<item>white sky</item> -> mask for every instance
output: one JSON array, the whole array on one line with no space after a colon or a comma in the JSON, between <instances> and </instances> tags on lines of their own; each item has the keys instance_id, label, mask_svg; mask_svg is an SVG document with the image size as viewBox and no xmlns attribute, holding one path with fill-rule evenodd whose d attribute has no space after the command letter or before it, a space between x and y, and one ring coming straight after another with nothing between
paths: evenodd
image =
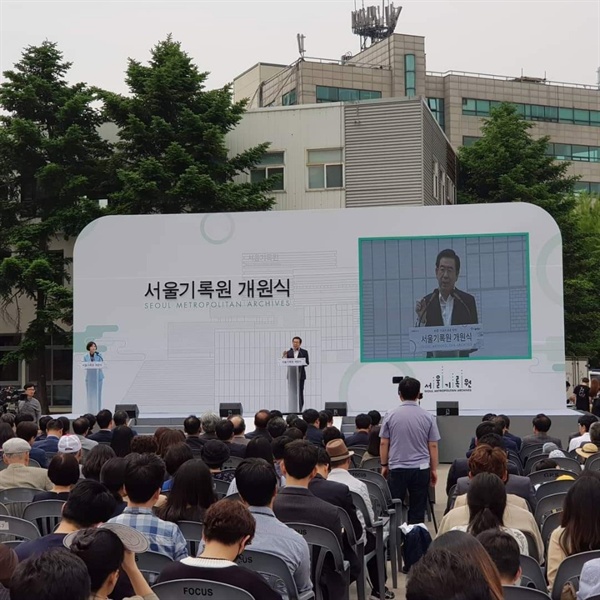
<instances>
[{"instance_id":1,"label":"white sky","mask_svg":"<svg viewBox=\"0 0 600 600\"><path fill-rule=\"evenodd\" d=\"M128 56L146 62L151 47L170 33L194 59L201 70L210 71L209 87L221 86L258 61L288 64L297 58L296 33L305 33L307 57L338 58L347 51L358 53L360 40L350 32L350 13L354 6L354 0L316 1L307 0L253 1L245 0L191 1L185 2L106 0L100 1L0 0L0 71L11 68L25 45L37 45L45 39L58 42L67 59L75 63L69 77L73 81L83 81L117 92L125 92L124 74ZM517 76L521 73L557 81L595 84L600 63L600 0L537 1L507 0L500 2L484 0L461 1L451 0L395 0L404 7L395 32L426 36L427 71L457 70ZM365 5L377 4L376 0L365 0Z\"/></svg>"}]
</instances>

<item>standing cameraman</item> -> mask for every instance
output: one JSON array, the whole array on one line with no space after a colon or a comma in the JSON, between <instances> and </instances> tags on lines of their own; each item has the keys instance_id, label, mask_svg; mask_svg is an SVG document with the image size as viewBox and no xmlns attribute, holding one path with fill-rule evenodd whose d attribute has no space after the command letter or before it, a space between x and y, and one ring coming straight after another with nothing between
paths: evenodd
<instances>
[{"instance_id":1,"label":"standing cameraman","mask_svg":"<svg viewBox=\"0 0 600 600\"><path fill-rule=\"evenodd\" d=\"M35 384L29 383L24 386L25 394L21 395L18 404L18 414L23 415L28 414L34 416L34 421L37 425L41 416L41 406L39 401L34 397L35 391Z\"/></svg>"}]
</instances>

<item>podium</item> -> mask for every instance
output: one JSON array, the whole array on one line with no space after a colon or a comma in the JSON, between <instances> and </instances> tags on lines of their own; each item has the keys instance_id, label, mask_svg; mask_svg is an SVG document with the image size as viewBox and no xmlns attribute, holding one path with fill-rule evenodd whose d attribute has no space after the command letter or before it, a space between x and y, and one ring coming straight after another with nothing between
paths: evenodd
<instances>
[{"instance_id":1,"label":"podium","mask_svg":"<svg viewBox=\"0 0 600 600\"><path fill-rule=\"evenodd\" d=\"M287 370L288 392L288 411L286 412L297 414L300 412L299 398L300 382L300 367L306 366L306 360L303 358L280 358L278 361L278 365Z\"/></svg>"},{"instance_id":2,"label":"podium","mask_svg":"<svg viewBox=\"0 0 600 600\"><path fill-rule=\"evenodd\" d=\"M86 373L86 390L88 410L92 413L95 414L102 409L102 390L104 375L104 363L103 359L91 362L85 362L80 363L81 367Z\"/></svg>"}]
</instances>

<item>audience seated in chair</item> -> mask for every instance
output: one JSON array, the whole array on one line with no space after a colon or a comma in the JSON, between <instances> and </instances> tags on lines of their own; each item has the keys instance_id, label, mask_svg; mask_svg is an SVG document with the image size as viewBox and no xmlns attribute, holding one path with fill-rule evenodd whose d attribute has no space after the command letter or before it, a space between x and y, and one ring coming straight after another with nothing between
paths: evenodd
<instances>
[{"instance_id":1,"label":"audience seated in chair","mask_svg":"<svg viewBox=\"0 0 600 600\"><path fill-rule=\"evenodd\" d=\"M307 424L306 439L316 445L321 447L323 440L323 436L322 431L319 427L319 411L310 408L303 411L302 418Z\"/></svg>"},{"instance_id":2,"label":"audience seated in chair","mask_svg":"<svg viewBox=\"0 0 600 600\"><path fill-rule=\"evenodd\" d=\"M16 427L16 437L23 439L30 445L30 459L35 461L43 468L47 468L48 464L47 457L45 453L42 449L33 447L38 430L37 425L31 421L21 421Z\"/></svg>"},{"instance_id":3,"label":"audience seated in chair","mask_svg":"<svg viewBox=\"0 0 600 600\"><path fill-rule=\"evenodd\" d=\"M109 445L99 443L99 444L90 451L87 455L81 470L82 474L85 478L100 481L100 475L103 465L109 460L116 457L115 453Z\"/></svg>"},{"instance_id":4,"label":"audience seated in chair","mask_svg":"<svg viewBox=\"0 0 600 600\"><path fill-rule=\"evenodd\" d=\"M583 445L583 444L591 441L590 430L592 424L598 421L597 417L588 413L583 413L578 419L578 427L579 435L571 439L568 447L568 451L571 452Z\"/></svg>"},{"instance_id":5,"label":"audience seated in chair","mask_svg":"<svg viewBox=\"0 0 600 600\"><path fill-rule=\"evenodd\" d=\"M82 530L66 540L72 554L78 557L85 563L90 579L92 595L90 599L108 599L115 589L118 582L121 568L127 576L136 596L125 600L159 600L157 595L153 593L149 585L137 565L135 554L124 547L128 539L124 536L122 540L120 535L125 535L120 531L116 532L108 528L101 527Z\"/></svg>"},{"instance_id":6,"label":"audience seated in chair","mask_svg":"<svg viewBox=\"0 0 600 600\"><path fill-rule=\"evenodd\" d=\"M96 416L96 422L100 430L88 436L88 438L99 443L110 443L112 438L112 431L114 427L113 416L111 411L107 409L102 409Z\"/></svg>"},{"instance_id":7,"label":"audience seated in chair","mask_svg":"<svg viewBox=\"0 0 600 600\"><path fill-rule=\"evenodd\" d=\"M224 442L217 440L210 440L205 443L202 454L202 459L209 468L214 479L225 481L229 483L233 480L234 474L230 469L223 473L222 470L223 465L230 457L230 451L228 446Z\"/></svg>"},{"instance_id":8,"label":"audience seated in chair","mask_svg":"<svg viewBox=\"0 0 600 600\"><path fill-rule=\"evenodd\" d=\"M78 482L80 478L80 471L79 464L74 454L68 453L55 455L50 462L47 473L49 478L53 485L52 490L37 493L34 497L32 501L53 500L67 500L72 489Z\"/></svg>"},{"instance_id":9,"label":"audience seated in chair","mask_svg":"<svg viewBox=\"0 0 600 600\"><path fill-rule=\"evenodd\" d=\"M502 585L510 585L519 586L522 574L522 570L520 564L520 548L515 538L510 534L499 529L490 529L480 533L477 538L487 552L497 568L501 579Z\"/></svg>"},{"instance_id":10,"label":"audience seated in chair","mask_svg":"<svg viewBox=\"0 0 600 600\"><path fill-rule=\"evenodd\" d=\"M212 505L206 512L203 531L204 549L197 558L187 557L164 568L158 578L157 583L181 579L201 579L226 583L247 590L255 599L266 600L281 600L281 595L275 592L260 575L244 568L236 563L237 558L252 541L256 526L254 518L241 502L224 499Z\"/></svg>"},{"instance_id":11,"label":"audience seated in chair","mask_svg":"<svg viewBox=\"0 0 600 600\"><path fill-rule=\"evenodd\" d=\"M164 492L170 491L173 483L173 478L181 466L186 462L194 458L192 450L184 441L169 447L164 458L166 468L169 478L163 483L162 490Z\"/></svg>"},{"instance_id":12,"label":"audience seated in chair","mask_svg":"<svg viewBox=\"0 0 600 600\"><path fill-rule=\"evenodd\" d=\"M40 441L35 442L33 447L40 449L45 452L55 453L58 452L58 444L59 440L63 434L63 423L58 419L52 419L47 424L47 437Z\"/></svg>"},{"instance_id":13,"label":"audience seated in chair","mask_svg":"<svg viewBox=\"0 0 600 600\"><path fill-rule=\"evenodd\" d=\"M366 452L363 455L360 464L361 469L364 463L368 460L375 458L380 458L380 440L379 435L381 427L380 425L373 425L370 431Z\"/></svg>"},{"instance_id":14,"label":"audience seated in chair","mask_svg":"<svg viewBox=\"0 0 600 600\"><path fill-rule=\"evenodd\" d=\"M577 600L586 600L600 596L600 559L592 559L584 564L581 573L579 581L579 587L577 595Z\"/></svg>"},{"instance_id":15,"label":"audience seated in chair","mask_svg":"<svg viewBox=\"0 0 600 600\"><path fill-rule=\"evenodd\" d=\"M89 452L99 443L87 437L88 433L91 430L88 419L84 417L79 417L78 419L74 420L72 425L74 434L78 437L81 443L84 452Z\"/></svg>"},{"instance_id":16,"label":"audience seated in chair","mask_svg":"<svg viewBox=\"0 0 600 600\"><path fill-rule=\"evenodd\" d=\"M201 422L202 432L200 435L200 439L205 441L214 440L218 440L216 433L216 427L220 421L220 417L215 413L210 411L203 414L201 418Z\"/></svg>"},{"instance_id":17,"label":"audience seated in chair","mask_svg":"<svg viewBox=\"0 0 600 600\"><path fill-rule=\"evenodd\" d=\"M233 415L227 420L230 420L234 426L234 443L244 445L248 445L249 439L245 435L246 426L243 417L240 415Z\"/></svg>"},{"instance_id":18,"label":"audience seated in chair","mask_svg":"<svg viewBox=\"0 0 600 600\"><path fill-rule=\"evenodd\" d=\"M285 435L287 428L287 424L283 418L279 416L272 416L267 425L267 430L271 436L272 440L279 438Z\"/></svg>"},{"instance_id":19,"label":"audience seated in chair","mask_svg":"<svg viewBox=\"0 0 600 600\"><path fill-rule=\"evenodd\" d=\"M49 550L63 547L63 541L67 534L85 528L93 527L108 520L114 511L116 503L111 494L103 484L92 480L82 480L73 488L63 508L62 518L56 530L50 534L34 540L24 542L16 547L17 556L21 561L33 556L37 556Z\"/></svg>"},{"instance_id":20,"label":"audience seated in chair","mask_svg":"<svg viewBox=\"0 0 600 600\"><path fill-rule=\"evenodd\" d=\"M371 428L371 417L367 414L361 413L355 417L355 432L345 440L347 447L356 446L367 446L369 441L369 435Z\"/></svg>"},{"instance_id":21,"label":"audience seated in chair","mask_svg":"<svg viewBox=\"0 0 600 600\"><path fill-rule=\"evenodd\" d=\"M598 508L600 504L600 473L593 471L584 471L568 491L564 502L561 522L561 526L552 532L548 546L547 575L550 589L552 588L558 568L563 560L569 556L582 552L600 549L600 529L597 525Z\"/></svg>"},{"instance_id":22,"label":"audience seated in chair","mask_svg":"<svg viewBox=\"0 0 600 600\"><path fill-rule=\"evenodd\" d=\"M237 444L234 438L234 426L232 422L228 420L221 420L216 427L216 434L218 439L226 444L230 451L230 455L241 458L245 458L246 444ZM282 418L281 421L285 424Z\"/></svg>"},{"instance_id":23,"label":"audience seated in chair","mask_svg":"<svg viewBox=\"0 0 600 600\"><path fill-rule=\"evenodd\" d=\"M121 515L110 519L109 523L119 523L136 529L148 539L151 551L165 554L173 560L180 560L187 557L187 547L185 539L176 524L162 520L152 513L152 509L159 497L165 473L164 463L158 456L149 454L140 455L131 454L126 458L125 479L125 490L128 504Z\"/></svg>"},{"instance_id":24,"label":"audience seated in chair","mask_svg":"<svg viewBox=\"0 0 600 600\"><path fill-rule=\"evenodd\" d=\"M3 456L3 462L8 466L0 472L0 490L16 488L26 488L51 491L53 483L49 480L46 469L28 467L29 463L30 447L29 443L20 438L13 438L4 442L2 446Z\"/></svg>"},{"instance_id":25,"label":"audience seated in chair","mask_svg":"<svg viewBox=\"0 0 600 600\"><path fill-rule=\"evenodd\" d=\"M241 499L246 504L256 523L256 528L250 549L267 552L277 555L285 561L294 578L299 593L312 590L312 583L310 577L310 557L308 545L303 537L277 519L273 511L273 502L277 492L278 478L272 465L263 459L257 458L251 458L243 461L236 469L236 481Z\"/></svg>"},{"instance_id":26,"label":"audience seated in chair","mask_svg":"<svg viewBox=\"0 0 600 600\"><path fill-rule=\"evenodd\" d=\"M191 415L184 420L184 430L186 438L185 441L190 447L193 450L201 451L206 440L200 438L201 422L195 415Z\"/></svg>"},{"instance_id":27,"label":"audience seated in chair","mask_svg":"<svg viewBox=\"0 0 600 600\"><path fill-rule=\"evenodd\" d=\"M263 409L258 411L255 415L254 419L254 423L255 429L251 432L246 434L246 438L251 439L258 437L264 437L271 441L271 437L267 429L267 426L270 419L270 414L268 410Z\"/></svg>"},{"instance_id":28,"label":"audience seated in chair","mask_svg":"<svg viewBox=\"0 0 600 600\"><path fill-rule=\"evenodd\" d=\"M532 419L533 430L533 434L522 438L522 448L532 445L542 444L547 442L551 442L556 444L558 448L562 448L562 441L558 438L553 437L548 435L552 422L550 418L544 414L542 412Z\"/></svg>"},{"instance_id":29,"label":"audience seated in chair","mask_svg":"<svg viewBox=\"0 0 600 600\"><path fill-rule=\"evenodd\" d=\"M111 518L122 514L127 505L124 483L125 483L125 476L126 462L125 458L115 457L106 461L102 467L100 474L100 482L105 485L115 500L116 505Z\"/></svg>"},{"instance_id":30,"label":"audience seated in chair","mask_svg":"<svg viewBox=\"0 0 600 600\"><path fill-rule=\"evenodd\" d=\"M117 425L112 432L111 445L117 457L124 457L131 453L131 443L135 436L135 432L127 425Z\"/></svg>"}]
</instances>

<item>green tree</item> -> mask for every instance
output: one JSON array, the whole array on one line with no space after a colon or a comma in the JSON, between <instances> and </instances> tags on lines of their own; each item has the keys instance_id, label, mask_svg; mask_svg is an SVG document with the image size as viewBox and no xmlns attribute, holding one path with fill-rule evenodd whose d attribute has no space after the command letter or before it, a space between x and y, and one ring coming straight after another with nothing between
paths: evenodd
<instances>
[{"instance_id":1,"label":"green tree","mask_svg":"<svg viewBox=\"0 0 600 600\"><path fill-rule=\"evenodd\" d=\"M72 294L69 286L69 260L53 248L58 240L76 236L85 225L102 214L97 202L87 199L105 196L108 161L111 153L110 145L98 135L97 128L103 121L100 111L93 107L98 95L84 83L69 84L65 78L72 64L65 61L56 44L47 41L38 46L27 47L13 69L4 73L5 80L0 87L0 106L4 113L0 118L0 293L4 312L19 313L19 301L24 297L34 303L35 315L25 328L19 350L9 354L3 361L19 360L36 361L38 374L38 394L43 410L47 410L47 369L45 347L51 341L64 344L70 336L69 327L72 323ZM20 331L24 324L16 323Z\"/></svg>"},{"instance_id":2,"label":"green tree","mask_svg":"<svg viewBox=\"0 0 600 600\"><path fill-rule=\"evenodd\" d=\"M567 355L592 357L600 355L600 306L597 300L600 294L600 263L597 250L599 243L598 235L590 232L577 208L578 199L572 192L577 177L567 175L569 162L557 161L547 153L549 137L534 139L530 133L533 124L524 120L512 104L504 103L492 111L482 128L482 137L469 147L459 149L460 172L458 190L458 203L530 202L546 210L556 221L562 233L565 321L565 342Z\"/></svg>"},{"instance_id":3,"label":"green tree","mask_svg":"<svg viewBox=\"0 0 600 600\"><path fill-rule=\"evenodd\" d=\"M268 210L275 202L267 195L273 185L272 179L258 183L235 183L234 176L257 165L269 145L264 143L229 159L224 136L239 123L245 111L246 102L232 103L231 87L209 91L205 90L206 73L200 72L178 42L169 37L152 48L149 66L130 59L126 79L131 94L125 96L109 93L104 94L107 117L120 127L115 167L120 189L109 197L112 212L136 214Z\"/></svg>"}]
</instances>

